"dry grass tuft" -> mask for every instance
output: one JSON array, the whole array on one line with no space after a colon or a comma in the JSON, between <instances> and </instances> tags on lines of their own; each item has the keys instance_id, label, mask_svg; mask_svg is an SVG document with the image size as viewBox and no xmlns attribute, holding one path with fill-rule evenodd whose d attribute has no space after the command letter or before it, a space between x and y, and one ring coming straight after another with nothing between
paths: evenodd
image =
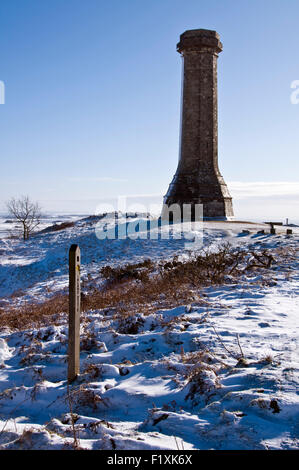
<instances>
[{"instance_id":1,"label":"dry grass tuft","mask_svg":"<svg viewBox=\"0 0 299 470\"><path fill-rule=\"evenodd\" d=\"M101 403L107 406L105 400L102 399L100 395L99 395L93 390L86 387L88 386L82 385L81 385L79 389L75 392L72 393L73 402L76 409L80 410L81 407L86 407L91 408L95 412L98 408L99 403Z\"/></svg>"},{"instance_id":2,"label":"dry grass tuft","mask_svg":"<svg viewBox=\"0 0 299 470\"><path fill-rule=\"evenodd\" d=\"M86 365L83 371L83 374L87 375L89 379L90 378L92 380L96 378L100 378L102 375L102 367L103 366L90 363Z\"/></svg>"}]
</instances>

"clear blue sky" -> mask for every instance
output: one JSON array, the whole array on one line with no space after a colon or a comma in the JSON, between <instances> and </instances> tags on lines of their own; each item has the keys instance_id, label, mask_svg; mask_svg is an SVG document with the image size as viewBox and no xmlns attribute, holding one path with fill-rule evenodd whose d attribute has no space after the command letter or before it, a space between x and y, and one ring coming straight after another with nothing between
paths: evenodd
<instances>
[{"instance_id":1,"label":"clear blue sky","mask_svg":"<svg viewBox=\"0 0 299 470\"><path fill-rule=\"evenodd\" d=\"M217 30L225 47L218 60L219 100L219 164L221 172L236 196L237 215L254 216L263 201L265 211L271 207L283 217L287 208L292 218L296 215L299 199L299 190L297 184L299 169L299 106L290 103L291 82L299 79L299 0L5 0L0 0L0 78L6 86L6 103L0 106L0 144L1 168L0 209L9 197L27 193L48 209L69 210L69 201L86 201L86 205L78 204L78 209L85 207L92 212L97 200L120 194L164 194L176 169L178 156L181 76L181 59L175 48L181 33L188 29L203 28ZM267 197L263 198L263 182L275 184ZM248 183L259 183L259 197ZM247 183L244 195L240 183Z\"/></svg>"}]
</instances>

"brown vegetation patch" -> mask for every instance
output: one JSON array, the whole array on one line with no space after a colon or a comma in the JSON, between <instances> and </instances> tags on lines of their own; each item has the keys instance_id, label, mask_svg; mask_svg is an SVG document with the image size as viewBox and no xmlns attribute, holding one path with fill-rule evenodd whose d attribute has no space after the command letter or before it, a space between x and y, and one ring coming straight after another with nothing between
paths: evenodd
<instances>
[{"instance_id":1,"label":"brown vegetation patch","mask_svg":"<svg viewBox=\"0 0 299 470\"><path fill-rule=\"evenodd\" d=\"M7 327L16 330L24 330L28 328L39 327L51 324L52 325L59 325L66 317L66 313L68 310L68 296L60 294L41 303L35 304L25 304L20 306L9 308L4 308L0 309L0 327Z\"/></svg>"},{"instance_id":2,"label":"brown vegetation patch","mask_svg":"<svg viewBox=\"0 0 299 470\"><path fill-rule=\"evenodd\" d=\"M50 225L52 226L47 227L39 232L40 233L46 233L59 231L68 228L74 227L75 223L73 222L61 222L63 223L56 224Z\"/></svg>"},{"instance_id":3,"label":"brown vegetation patch","mask_svg":"<svg viewBox=\"0 0 299 470\"><path fill-rule=\"evenodd\" d=\"M232 248L229 244L225 244L216 252L205 251L198 255L193 255L186 261L180 261L178 257L174 257L171 261L161 261L155 264L149 259L136 264L129 264L119 267L106 266L101 269L101 274L108 282L100 289L95 288L84 294L81 305L82 312L98 309L114 309L117 314L132 315L138 313L149 314L161 308L172 308L198 299L198 290L204 286L236 281L242 274L258 269L269 270L274 260L273 252L269 253L265 250L258 253L253 251L247 252L238 248ZM59 294L41 303L0 309L0 327L7 327L19 330L51 324L60 324L67 320L68 304L68 295ZM249 253L252 258L247 258ZM138 329L136 324L133 329Z\"/></svg>"}]
</instances>

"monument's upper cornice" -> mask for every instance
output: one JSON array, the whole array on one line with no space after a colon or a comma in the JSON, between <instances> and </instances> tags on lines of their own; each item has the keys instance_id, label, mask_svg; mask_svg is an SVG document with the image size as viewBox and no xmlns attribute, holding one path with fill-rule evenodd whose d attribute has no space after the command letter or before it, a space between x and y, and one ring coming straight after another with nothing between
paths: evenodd
<instances>
[{"instance_id":1,"label":"monument's upper cornice","mask_svg":"<svg viewBox=\"0 0 299 470\"><path fill-rule=\"evenodd\" d=\"M203 29L196 29L194 30L188 30L180 35L180 41L177 45L177 50L179 53L190 52L201 52L203 51L220 53L223 48L219 35L216 31Z\"/></svg>"}]
</instances>

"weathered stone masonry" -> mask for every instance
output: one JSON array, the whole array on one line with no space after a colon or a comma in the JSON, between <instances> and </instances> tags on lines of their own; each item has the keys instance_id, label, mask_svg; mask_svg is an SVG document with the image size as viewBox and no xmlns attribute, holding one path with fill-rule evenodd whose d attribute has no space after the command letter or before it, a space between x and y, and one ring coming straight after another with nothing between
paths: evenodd
<instances>
[{"instance_id":1,"label":"weathered stone masonry","mask_svg":"<svg viewBox=\"0 0 299 470\"><path fill-rule=\"evenodd\" d=\"M183 56L183 86L180 155L178 167L164 200L168 206L175 203L180 205L187 204L203 204L203 218L225 219L233 216L232 200L227 187L219 171L218 164L218 124L217 101L217 63L218 53L222 51L222 45L216 31L199 29L184 32L180 37L180 41L177 46L177 50ZM194 210L191 211L194 217Z\"/></svg>"}]
</instances>

